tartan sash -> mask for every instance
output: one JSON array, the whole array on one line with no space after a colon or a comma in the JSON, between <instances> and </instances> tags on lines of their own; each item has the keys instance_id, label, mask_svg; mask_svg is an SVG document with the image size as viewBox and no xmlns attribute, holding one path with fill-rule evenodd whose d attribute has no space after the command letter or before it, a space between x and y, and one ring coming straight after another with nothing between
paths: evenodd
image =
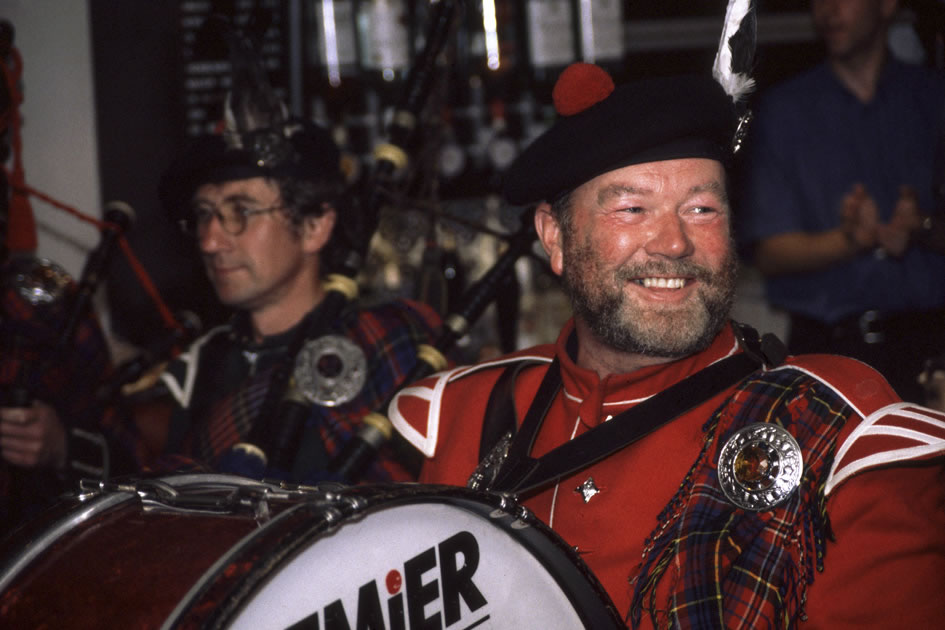
<instances>
[{"instance_id":1,"label":"tartan sash","mask_svg":"<svg viewBox=\"0 0 945 630\"><path fill-rule=\"evenodd\" d=\"M637 628L645 612L656 627L691 628L773 627L792 628L803 618L807 587L814 582L815 571L823 568L825 541L830 535L824 487L836 448L837 435L853 411L831 388L798 369L786 368L758 373L745 380L704 426L705 442L700 455L657 520L661 524L645 541L643 560L629 579L634 589L628 621ZM717 463L722 446L735 431L754 422L777 423L789 431L801 446L805 466L800 485L785 502L768 511L752 512L735 507L725 497L718 481Z\"/></svg>"}]
</instances>

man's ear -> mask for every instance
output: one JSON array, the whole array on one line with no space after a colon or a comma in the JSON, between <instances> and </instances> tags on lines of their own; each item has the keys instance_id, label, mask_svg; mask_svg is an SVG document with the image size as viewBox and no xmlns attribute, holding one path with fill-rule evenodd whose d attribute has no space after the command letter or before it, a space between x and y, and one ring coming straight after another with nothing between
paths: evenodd
<instances>
[{"instance_id":1,"label":"man's ear","mask_svg":"<svg viewBox=\"0 0 945 630\"><path fill-rule=\"evenodd\" d=\"M550 204L543 202L537 206L534 219L537 235L544 249L548 255L551 268L555 274L561 275L563 269L562 240L562 231L557 219L553 215Z\"/></svg>"},{"instance_id":2,"label":"man's ear","mask_svg":"<svg viewBox=\"0 0 945 630\"><path fill-rule=\"evenodd\" d=\"M336 211L328 204L323 204L324 209L322 215L317 217L313 216L309 216L303 217L302 230L303 247L305 251L312 253L316 253L322 250L328 242L332 234L335 224L337 216Z\"/></svg>"}]
</instances>

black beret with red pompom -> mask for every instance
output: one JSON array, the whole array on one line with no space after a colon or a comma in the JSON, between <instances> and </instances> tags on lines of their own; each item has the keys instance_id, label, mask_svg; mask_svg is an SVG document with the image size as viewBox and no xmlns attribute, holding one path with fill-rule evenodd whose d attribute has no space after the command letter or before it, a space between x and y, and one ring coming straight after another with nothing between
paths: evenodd
<instances>
[{"instance_id":1,"label":"black beret with red pompom","mask_svg":"<svg viewBox=\"0 0 945 630\"><path fill-rule=\"evenodd\" d=\"M738 116L733 100L711 76L689 75L640 80L616 86L605 70L593 64L578 63L568 66L560 75L552 94L558 118L552 127L530 144L506 172L503 195L513 204L523 204L545 200L550 201L603 173L632 164L665 160L698 157L714 159L727 164L731 157Z\"/></svg>"}]
</instances>

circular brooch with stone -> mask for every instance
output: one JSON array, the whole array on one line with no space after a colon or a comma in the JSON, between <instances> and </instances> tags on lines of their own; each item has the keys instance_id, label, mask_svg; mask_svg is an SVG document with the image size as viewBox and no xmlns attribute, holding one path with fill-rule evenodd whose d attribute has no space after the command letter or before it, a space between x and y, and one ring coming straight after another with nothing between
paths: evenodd
<instances>
[{"instance_id":1,"label":"circular brooch with stone","mask_svg":"<svg viewBox=\"0 0 945 630\"><path fill-rule=\"evenodd\" d=\"M741 429L731 436L722 448L718 464L718 471L721 487L726 497L738 507L753 511L763 511L773 508L788 498L799 485L803 469L803 460L800 447L792 435L781 426L765 423L755 423Z\"/></svg>"}]
</instances>

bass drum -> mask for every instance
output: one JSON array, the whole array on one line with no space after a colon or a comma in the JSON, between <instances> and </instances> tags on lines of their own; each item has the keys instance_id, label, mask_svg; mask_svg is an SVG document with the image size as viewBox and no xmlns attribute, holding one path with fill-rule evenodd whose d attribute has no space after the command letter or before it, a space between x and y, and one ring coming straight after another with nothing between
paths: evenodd
<instances>
[{"instance_id":1,"label":"bass drum","mask_svg":"<svg viewBox=\"0 0 945 630\"><path fill-rule=\"evenodd\" d=\"M36 530L32 525L6 541L0 573L0 619L10 628L293 628L297 629L558 628L620 628L625 626L598 582L570 547L520 505L504 496L454 487L405 484L358 486L327 484L309 487L275 485L228 475L178 475L159 479L90 487L60 504Z\"/></svg>"}]
</instances>

